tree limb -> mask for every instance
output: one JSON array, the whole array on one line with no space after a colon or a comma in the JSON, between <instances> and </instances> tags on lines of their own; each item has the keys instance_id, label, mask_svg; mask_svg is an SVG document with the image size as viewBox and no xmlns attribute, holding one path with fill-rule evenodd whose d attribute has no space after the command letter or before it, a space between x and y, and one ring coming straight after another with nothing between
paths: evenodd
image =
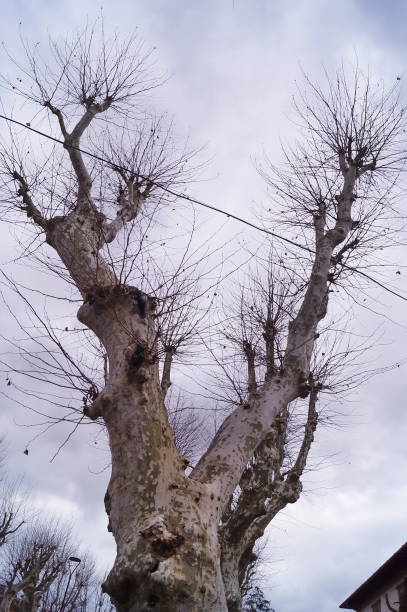
<instances>
[{"instance_id":1,"label":"tree limb","mask_svg":"<svg viewBox=\"0 0 407 612\"><path fill-rule=\"evenodd\" d=\"M168 390L171 385L171 380L170 376L173 357L176 351L175 347L165 347L165 354L162 373L161 380L161 389L164 400L166 396L168 391Z\"/></svg>"},{"instance_id":2,"label":"tree limb","mask_svg":"<svg viewBox=\"0 0 407 612\"><path fill-rule=\"evenodd\" d=\"M308 413L301 445L293 465L283 476L283 466L287 459L286 439L289 417L288 411L283 411L276 418L269 433L257 449L252 460L243 473L239 484L241 491L238 499L232 507L228 507L223 517L220 533L222 552L223 575L228 576L238 575L240 587L247 578L247 573L256 557L254 549L257 540L262 537L266 528L271 521L287 504L296 502L302 490L301 479L313 440L318 418L316 407L318 387L313 385L310 395L308 406Z\"/></svg>"},{"instance_id":3,"label":"tree limb","mask_svg":"<svg viewBox=\"0 0 407 612\"><path fill-rule=\"evenodd\" d=\"M248 387L249 397L252 398L256 392L257 388L256 374L255 369L255 352L251 344L247 340L243 340L243 350L246 357L247 364L248 380Z\"/></svg>"},{"instance_id":4,"label":"tree limb","mask_svg":"<svg viewBox=\"0 0 407 612\"><path fill-rule=\"evenodd\" d=\"M19 185L19 188L17 192L18 196L22 197L23 205L21 208L26 214L28 218L32 218L35 224L43 229L47 229L47 222L39 210L34 204L29 192L29 187L26 180L22 174L14 170L12 174L13 179L17 181Z\"/></svg>"}]
</instances>

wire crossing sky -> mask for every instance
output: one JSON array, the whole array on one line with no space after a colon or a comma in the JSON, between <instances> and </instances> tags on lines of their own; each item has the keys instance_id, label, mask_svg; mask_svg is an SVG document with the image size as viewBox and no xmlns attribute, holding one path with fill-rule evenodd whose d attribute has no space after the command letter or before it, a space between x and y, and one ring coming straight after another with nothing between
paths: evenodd
<instances>
[{"instance_id":1,"label":"wire crossing sky","mask_svg":"<svg viewBox=\"0 0 407 612\"><path fill-rule=\"evenodd\" d=\"M223 210L216 206L171 189L155 181L151 180L149 182L163 191L175 197L203 207L233 219L250 227L309 253L314 254L313 250L306 246L292 240L268 229L260 226L231 212ZM0 114L0 118L20 126L30 131L68 148L76 149L85 155L91 157L108 165L113 165L108 160L89 151L72 145L67 145L61 140L5 115ZM387 286L370 275L345 263L341 263L342 267L361 276L395 296L407 302L407 297ZM129 171L129 169L115 163L114 166L125 171ZM146 179L142 174L139 178Z\"/></svg>"}]
</instances>

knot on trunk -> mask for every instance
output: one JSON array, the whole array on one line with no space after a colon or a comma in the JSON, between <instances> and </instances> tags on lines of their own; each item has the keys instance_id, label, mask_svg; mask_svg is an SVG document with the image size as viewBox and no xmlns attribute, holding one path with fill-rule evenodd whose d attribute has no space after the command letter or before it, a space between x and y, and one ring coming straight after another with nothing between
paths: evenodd
<instances>
[{"instance_id":1,"label":"knot on trunk","mask_svg":"<svg viewBox=\"0 0 407 612\"><path fill-rule=\"evenodd\" d=\"M308 397L311 390L310 377L305 374L306 373L301 373L299 379L298 392L298 396L303 399L307 398Z\"/></svg>"},{"instance_id":2,"label":"knot on trunk","mask_svg":"<svg viewBox=\"0 0 407 612\"><path fill-rule=\"evenodd\" d=\"M159 560L164 560L174 555L179 547L184 543L185 539L182 535L170 530L162 518L158 518L154 523L140 532L141 536L149 542L153 555Z\"/></svg>"},{"instance_id":3,"label":"knot on trunk","mask_svg":"<svg viewBox=\"0 0 407 612\"><path fill-rule=\"evenodd\" d=\"M299 476L294 470L292 473L288 474L287 478L276 486L275 491L283 502L291 504L297 502L299 498L302 491L302 484L300 480Z\"/></svg>"},{"instance_id":4,"label":"knot on trunk","mask_svg":"<svg viewBox=\"0 0 407 612\"><path fill-rule=\"evenodd\" d=\"M157 357L151 353L146 345L141 343L129 347L126 350L125 355L127 363L127 375L129 382L134 382L143 383L147 381L149 377L148 371L148 367L156 363Z\"/></svg>"},{"instance_id":5,"label":"knot on trunk","mask_svg":"<svg viewBox=\"0 0 407 612\"><path fill-rule=\"evenodd\" d=\"M124 301L128 303L129 309L132 313L138 315L141 319L145 319L149 314L154 314L156 307L156 299L147 295L136 287L128 285L123 285L105 286L95 285L86 293L83 306L79 309L78 318L83 322L79 315L86 306L91 306L97 314L111 307L124 305ZM81 316L86 316L84 311Z\"/></svg>"},{"instance_id":6,"label":"knot on trunk","mask_svg":"<svg viewBox=\"0 0 407 612\"><path fill-rule=\"evenodd\" d=\"M89 404L84 400L83 414L92 420L95 420L100 417L104 415L104 411L109 408L112 404L112 398L107 394L103 392L95 396L93 403Z\"/></svg>"}]
</instances>

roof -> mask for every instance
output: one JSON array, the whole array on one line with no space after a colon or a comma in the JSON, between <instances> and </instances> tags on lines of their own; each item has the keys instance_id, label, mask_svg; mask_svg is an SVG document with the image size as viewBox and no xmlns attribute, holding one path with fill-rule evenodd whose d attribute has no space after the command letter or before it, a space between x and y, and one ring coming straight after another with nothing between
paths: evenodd
<instances>
[{"instance_id":1,"label":"roof","mask_svg":"<svg viewBox=\"0 0 407 612\"><path fill-rule=\"evenodd\" d=\"M396 575L407 568L407 542L405 542L397 551L348 597L339 607L347 609L356 609L368 600L374 592L379 590L386 583L394 579Z\"/></svg>"}]
</instances>

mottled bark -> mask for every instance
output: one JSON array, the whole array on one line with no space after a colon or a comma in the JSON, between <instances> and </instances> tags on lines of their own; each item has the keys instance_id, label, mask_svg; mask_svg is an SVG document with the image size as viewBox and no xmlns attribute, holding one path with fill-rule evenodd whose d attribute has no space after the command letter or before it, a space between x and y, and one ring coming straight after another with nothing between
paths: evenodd
<instances>
[{"instance_id":1,"label":"mottled bark","mask_svg":"<svg viewBox=\"0 0 407 612\"><path fill-rule=\"evenodd\" d=\"M213 495L210 487L187 478L184 473L184 462L176 449L169 425L159 378L158 359L155 348L154 302L135 288L127 287L113 288L93 292L78 312L79 319L95 332L106 348L109 361L108 383L88 412L92 418L103 417L108 431L112 456L112 473L105 499L106 510L109 516L109 525L118 546L115 564L103 587L113 598L119 610L193 610L226 609L220 572L217 521L219 502Z\"/></svg>"},{"instance_id":2,"label":"mottled bark","mask_svg":"<svg viewBox=\"0 0 407 612\"><path fill-rule=\"evenodd\" d=\"M107 385L87 410L89 418L103 417L108 431L112 456L112 473L105 501L111 530L117 543L117 558L104 587L116 603L118 610L146 610L154 606L158 610L227 610L220 564L220 544L218 540L218 524L229 498L239 481L245 466L269 432L275 418L294 399L303 393L309 372L309 361L317 324L326 311L328 273L333 249L345 238L351 222L348 204L351 200L352 188L345 179L344 200L347 217L338 221L338 228L320 238L310 284L299 312L290 327L284 370L264 383L260 390L255 387L252 351L248 351L251 404L237 408L224 422L207 452L189 478L184 475L184 464L176 449L164 406L164 393L169 380L169 368L165 373L163 389L159 377L153 300L134 287L117 285L113 273L100 256L101 228L103 219L94 214L92 206L80 200L77 209L65 218L54 220L47 231L48 240L57 251L84 297L84 303L78 313L79 320L95 333L106 349L109 365ZM281 491L275 513L281 506L284 496ZM227 584L231 572L224 570Z\"/></svg>"},{"instance_id":3,"label":"mottled bark","mask_svg":"<svg viewBox=\"0 0 407 612\"><path fill-rule=\"evenodd\" d=\"M91 419L103 418L108 432L112 459L112 472L105 500L110 530L115 538L117 546L116 561L103 587L120 611L165 610L189 611L194 610L227 610L220 567L220 552L217 529L222 502L209 483L201 483L184 476L185 463L176 448L163 399L169 382L170 362L160 385L156 338L155 302L135 287L119 285L112 269L101 256L101 248L114 237L124 222L138 213L137 201L125 202L118 221L108 224L104 216L97 212L91 197L91 181L78 149L80 135L96 114L88 110L70 136L64 133L66 145L78 182L78 198L74 211L63 217L57 217L45 223L47 242L55 249L85 300L78 312L78 319L95 333L106 351L108 366L106 385L90 406L86 406L85 413Z\"/></svg>"},{"instance_id":4,"label":"mottled bark","mask_svg":"<svg viewBox=\"0 0 407 612\"><path fill-rule=\"evenodd\" d=\"M287 504L294 503L298 500L302 490L301 480L313 440L318 420L316 405L318 390L315 386L310 390L308 413L302 443L292 467L283 471L283 466L286 459L285 452L287 430L289 426L289 414L287 410L281 412L274 422L272 428L258 448L252 460L243 473L239 483L241 492L233 511L225 511L220 529L222 573L229 610L239 612L242 605L242 588L252 565L256 562L255 544L264 534L265 530L272 520Z\"/></svg>"}]
</instances>

